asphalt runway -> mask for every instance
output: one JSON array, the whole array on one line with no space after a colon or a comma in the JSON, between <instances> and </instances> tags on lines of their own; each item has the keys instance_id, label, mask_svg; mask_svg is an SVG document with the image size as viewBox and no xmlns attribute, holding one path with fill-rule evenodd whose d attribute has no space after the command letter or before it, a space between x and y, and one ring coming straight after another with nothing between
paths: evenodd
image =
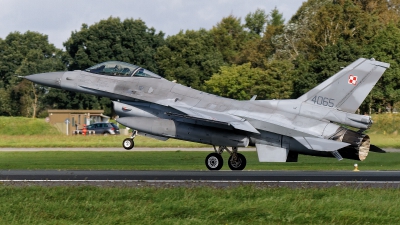
<instances>
[{"instance_id":1,"label":"asphalt runway","mask_svg":"<svg viewBox=\"0 0 400 225\"><path fill-rule=\"evenodd\" d=\"M361 171L357 172L351 171L93 171L69 170L0 170L0 180L31 180L29 181L42 180L54 181L58 180L81 181L83 180L88 181L102 180L123 181L131 180L140 181L232 181L257 182L270 181L285 182L289 181L298 182L347 182L351 181L368 182L400 182L400 171Z\"/></svg>"},{"instance_id":2,"label":"asphalt runway","mask_svg":"<svg viewBox=\"0 0 400 225\"><path fill-rule=\"evenodd\" d=\"M73 183L77 184L86 183L84 184L94 183L103 185L111 183L131 183L138 184L149 183L166 184L164 183L185 184L192 183L197 184L202 183L223 184L242 183L288 184L287 186L295 186L299 184L314 184L318 187L327 185L330 186L341 184L361 185L365 187L391 187L400 188L400 171L361 171L357 172L351 171L92 171L70 170L0 170L0 182L5 183L32 183L36 184L45 182L50 183L57 183L61 185L69 184ZM0 151L118 151L121 149L113 148L80 148L76 149L72 148L2 148ZM174 151L178 150L189 151L211 151L207 148L192 148L188 149L176 148L163 148L161 149L143 148L138 151ZM399 152L395 149L387 152ZM251 147L248 151L255 151Z\"/></svg>"}]
</instances>

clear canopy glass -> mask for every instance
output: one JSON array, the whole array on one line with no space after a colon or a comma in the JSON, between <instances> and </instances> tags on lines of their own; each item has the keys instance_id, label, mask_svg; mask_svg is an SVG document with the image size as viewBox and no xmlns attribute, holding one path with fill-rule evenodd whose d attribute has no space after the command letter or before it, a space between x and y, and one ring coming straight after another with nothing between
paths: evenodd
<instances>
[{"instance_id":1,"label":"clear canopy glass","mask_svg":"<svg viewBox=\"0 0 400 225\"><path fill-rule=\"evenodd\" d=\"M138 66L123 62L115 61L109 61L107 62L101 63L91 67L85 70L87 72L104 75L113 76L119 76L130 77L132 76L143 77L162 78L158 75L152 72Z\"/></svg>"}]
</instances>

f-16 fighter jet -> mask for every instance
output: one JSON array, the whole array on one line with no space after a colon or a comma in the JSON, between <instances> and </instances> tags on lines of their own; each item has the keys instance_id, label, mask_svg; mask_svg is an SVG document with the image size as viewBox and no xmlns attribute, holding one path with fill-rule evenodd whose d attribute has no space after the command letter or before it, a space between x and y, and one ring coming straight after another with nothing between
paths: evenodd
<instances>
[{"instance_id":1,"label":"f-16 fighter jet","mask_svg":"<svg viewBox=\"0 0 400 225\"><path fill-rule=\"evenodd\" d=\"M35 83L55 88L107 97L113 100L113 106L118 118L118 122L134 130L132 136L123 140L122 146L128 150L134 148L134 139L137 134L163 140L173 138L212 145L215 150L205 158L205 165L210 170L220 170L224 162L221 154L225 151L230 154L228 164L231 170L243 170L246 165L246 158L238 151L240 147L255 146L260 162L296 162L299 154L328 157L335 157L339 160L345 159L366 160L370 147L370 137L364 133L372 124L371 116L354 114L386 69L389 68L389 64L371 59L360 58L297 99L279 100L255 100L255 97L247 101L240 101L221 97L200 91L169 81L154 73L138 66L118 61L110 61L99 64L82 71L54 72L30 75L23 77Z\"/></svg>"}]
</instances>

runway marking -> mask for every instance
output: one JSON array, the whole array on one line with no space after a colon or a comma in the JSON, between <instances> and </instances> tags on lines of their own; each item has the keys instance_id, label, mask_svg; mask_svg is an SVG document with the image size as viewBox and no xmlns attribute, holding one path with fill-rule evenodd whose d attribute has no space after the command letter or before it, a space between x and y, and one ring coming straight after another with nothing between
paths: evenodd
<instances>
[{"instance_id":1,"label":"runway marking","mask_svg":"<svg viewBox=\"0 0 400 225\"><path fill-rule=\"evenodd\" d=\"M358 184L356 183L363 184L400 184L400 181L235 181L228 181L204 180L200 181L192 180L0 180L0 182L95 182L111 182L109 183L116 182L129 183L136 182L159 183L342 183L347 184L345 183Z\"/></svg>"}]
</instances>

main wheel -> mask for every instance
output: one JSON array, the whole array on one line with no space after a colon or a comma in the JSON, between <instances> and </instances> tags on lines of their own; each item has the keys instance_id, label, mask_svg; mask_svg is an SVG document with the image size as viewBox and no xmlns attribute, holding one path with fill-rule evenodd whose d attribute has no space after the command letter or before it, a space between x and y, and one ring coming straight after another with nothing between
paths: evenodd
<instances>
[{"instance_id":1,"label":"main wheel","mask_svg":"<svg viewBox=\"0 0 400 225\"><path fill-rule=\"evenodd\" d=\"M231 156L230 156L228 161L228 165L231 170L243 170L245 168L246 164L246 160L245 156L239 153L237 153L237 160L235 161L233 161L233 157Z\"/></svg>"},{"instance_id":2,"label":"main wheel","mask_svg":"<svg viewBox=\"0 0 400 225\"><path fill-rule=\"evenodd\" d=\"M206 157L205 161L206 167L210 170L220 170L222 168L223 164L223 159L221 155L217 153L211 153Z\"/></svg>"},{"instance_id":3,"label":"main wheel","mask_svg":"<svg viewBox=\"0 0 400 225\"><path fill-rule=\"evenodd\" d=\"M132 138L127 138L123 140L122 146L127 150L131 150L134 146L134 142Z\"/></svg>"}]
</instances>

